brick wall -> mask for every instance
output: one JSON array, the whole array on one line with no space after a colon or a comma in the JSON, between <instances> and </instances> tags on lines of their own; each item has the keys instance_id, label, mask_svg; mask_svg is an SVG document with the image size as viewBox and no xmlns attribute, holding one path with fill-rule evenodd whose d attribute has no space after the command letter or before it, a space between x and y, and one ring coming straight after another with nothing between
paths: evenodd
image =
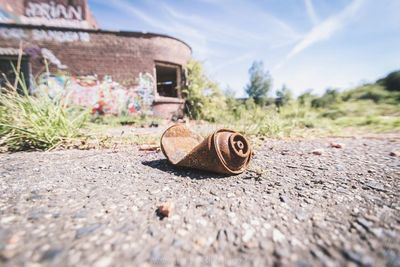
<instances>
[{"instance_id":1,"label":"brick wall","mask_svg":"<svg viewBox=\"0 0 400 267\"><path fill-rule=\"evenodd\" d=\"M183 66L186 64L191 57L191 49L184 43L176 39L162 35L124 32L115 32L91 30L82 30L44 27L40 28L32 26L10 25L0 25L0 47L18 47L20 42L22 42L24 49L31 48L48 48L60 60L62 64L68 66L67 71L74 75L80 75L97 74L100 78L106 75L111 75L113 79L127 85L134 84L140 72L148 72L154 76L154 62L159 61L172 63ZM45 70L42 60L31 58L31 62L33 74L37 74ZM34 38L36 31L40 31L40 37ZM65 39L64 35L71 36ZM59 41L54 39L62 39Z\"/></svg>"}]
</instances>

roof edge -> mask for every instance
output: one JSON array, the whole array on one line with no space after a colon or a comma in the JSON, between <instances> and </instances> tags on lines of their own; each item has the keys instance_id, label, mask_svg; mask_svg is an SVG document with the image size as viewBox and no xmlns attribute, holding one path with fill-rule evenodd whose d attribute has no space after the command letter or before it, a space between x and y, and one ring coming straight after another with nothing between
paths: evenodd
<instances>
[{"instance_id":1,"label":"roof edge","mask_svg":"<svg viewBox=\"0 0 400 267\"><path fill-rule=\"evenodd\" d=\"M130 31L126 31L106 30L102 29L80 28L59 27L57 26L35 25L15 23L0 23L0 28L3 27L19 28L28 29L37 29L54 30L65 31L95 33L93 34L99 33L112 34L120 36L135 37L142 37L147 38L158 37L162 37L172 39L180 42L189 48L190 51L193 52L191 46L185 42L175 37L170 36L165 34L161 34L149 32Z\"/></svg>"}]
</instances>

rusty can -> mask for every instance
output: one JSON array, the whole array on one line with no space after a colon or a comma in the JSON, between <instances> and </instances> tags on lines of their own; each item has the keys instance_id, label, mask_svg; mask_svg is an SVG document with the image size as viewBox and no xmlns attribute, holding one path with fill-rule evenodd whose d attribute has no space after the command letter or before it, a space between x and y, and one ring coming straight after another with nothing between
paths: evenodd
<instances>
[{"instance_id":1,"label":"rusty can","mask_svg":"<svg viewBox=\"0 0 400 267\"><path fill-rule=\"evenodd\" d=\"M219 129L206 138L204 138L193 132L183 124L175 124L167 129L161 137L161 148L163 153L171 164L178 166L186 167L232 175L239 174L245 171L250 161L252 153L251 147L247 139L241 134L229 129Z\"/></svg>"}]
</instances>

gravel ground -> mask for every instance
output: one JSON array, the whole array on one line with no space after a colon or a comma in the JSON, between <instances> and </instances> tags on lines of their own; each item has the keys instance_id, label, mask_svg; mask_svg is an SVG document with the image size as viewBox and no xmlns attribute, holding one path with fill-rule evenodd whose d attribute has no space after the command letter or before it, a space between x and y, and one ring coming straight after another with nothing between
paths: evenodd
<instances>
[{"instance_id":1,"label":"gravel ground","mask_svg":"<svg viewBox=\"0 0 400 267\"><path fill-rule=\"evenodd\" d=\"M373 139L351 138L328 138L308 140L266 140L257 148L249 171L239 176L223 177L214 174L170 167L160 151L139 151L138 147L120 148L116 151L104 150L39 152L0 154L0 266L261 266L400 266L400 198L399 194L400 158L389 153L400 149L400 138L377 138ZM174 207L169 217L160 219L155 210L164 203ZM341 143L343 148L331 148L330 142Z\"/></svg>"}]
</instances>

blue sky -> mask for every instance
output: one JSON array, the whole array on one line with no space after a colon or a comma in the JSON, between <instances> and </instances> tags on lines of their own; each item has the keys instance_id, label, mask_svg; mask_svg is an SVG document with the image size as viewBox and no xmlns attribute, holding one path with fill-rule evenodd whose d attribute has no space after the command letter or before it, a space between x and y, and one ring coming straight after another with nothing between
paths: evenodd
<instances>
[{"instance_id":1,"label":"blue sky","mask_svg":"<svg viewBox=\"0 0 400 267\"><path fill-rule=\"evenodd\" d=\"M273 79L273 89L279 88L285 83L296 95L311 88L316 93L322 93L329 87L344 89L365 82L374 81L392 71L400 68L400 0L394 0L178 0L89 0L89 4L101 27L105 29L153 32L167 34L181 39L189 44L193 49L193 56L204 63L209 76L219 83L223 89L229 87L235 91L237 96L245 96L244 88L248 80L248 70L253 60L262 60Z\"/></svg>"}]
</instances>

